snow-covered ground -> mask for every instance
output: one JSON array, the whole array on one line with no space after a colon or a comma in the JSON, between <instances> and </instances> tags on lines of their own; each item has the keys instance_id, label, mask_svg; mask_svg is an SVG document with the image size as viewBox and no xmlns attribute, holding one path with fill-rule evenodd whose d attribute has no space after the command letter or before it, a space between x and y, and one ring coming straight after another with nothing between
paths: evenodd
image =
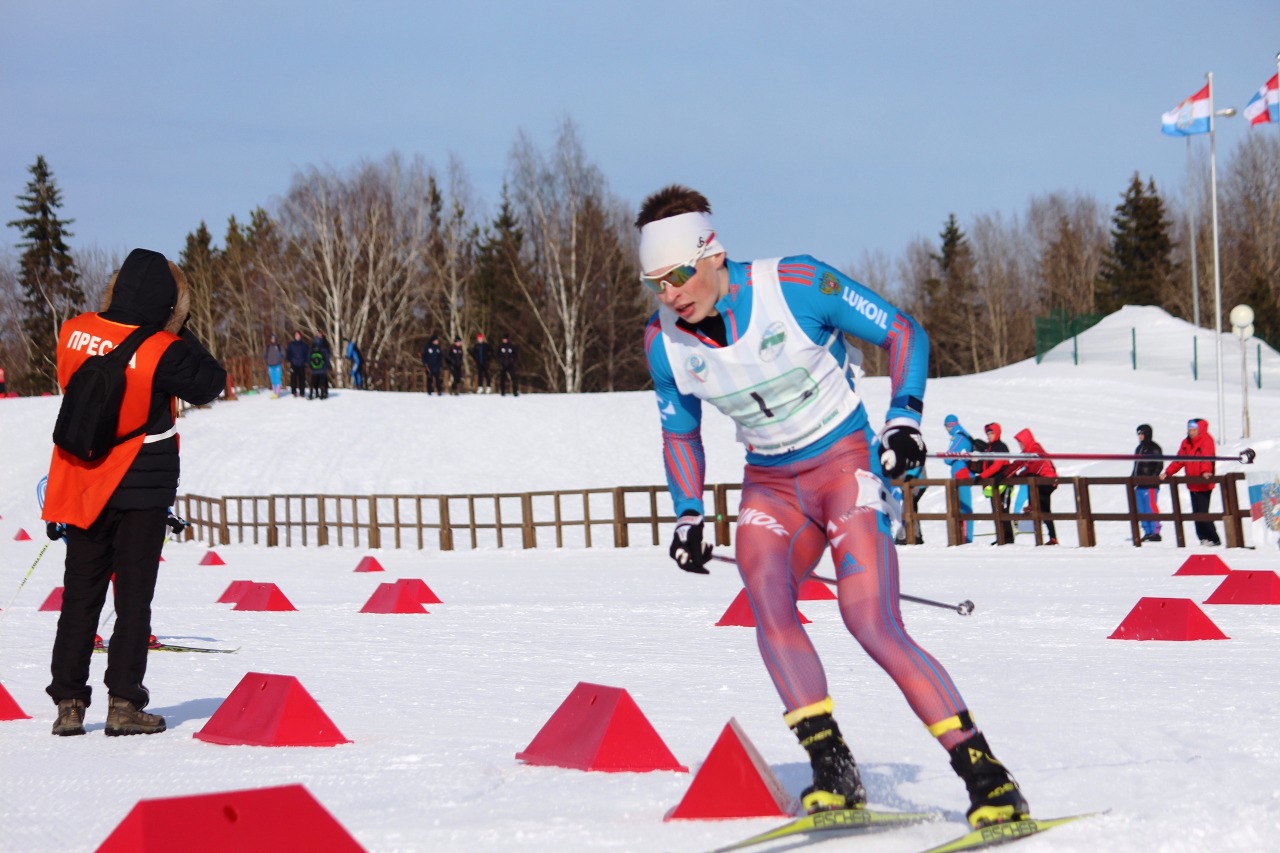
<instances>
[{"instance_id":1,"label":"snow-covered ground","mask_svg":"<svg viewBox=\"0 0 1280 853\"><path fill-rule=\"evenodd\" d=\"M225 566L198 566L206 545L169 543L154 606L154 631L163 638L240 647L235 655L152 654L147 682L170 731L153 737L104 738L104 656L95 656L87 737L51 738L52 706L43 692L57 614L37 609L60 580L61 544L52 545L19 593L19 586L44 542L33 487L46 470L56 398L0 401L0 682L33 719L0 723L0 848L9 851L93 850L141 799L302 783L368 851L649 850L692 851L729 843L778 820L665 821L728 720L736 719L791 794L807 784L807 761L787 729L748 628L714 626L741 586L730 566L698 578L675 570L662 547L375 552L386 573L354 573L363 549L221 546ZM1280 606L1200 605L1229 641L1131 642L1106 639L1142 596L1207 599L1221 578L1173 575L1192 550L1163 544L1133 548L1124 525L1101 525L1099 548L1074 548L1074 531L1063 531L1064 548L1033 549L1027 536L1010 548L946 547L939 522L921 546L902 549L903 592L945 601L974 600L973 616L903 603L907 626L950 670L998 754L1014 770L1037 815L1046 816L1110 808L1111 814L1022 843L1021 850L1263 851L1280 848L1280 752L1272 729L1280 697ZM290 493L481 493L662 483L657 416L650 394L432 397L338 391L326 403L248 394L183 419L183 491L203 495ZM1226 340L1227 425L1218 424L1212 334L1199 332L1200 380L1191 380L1192 328L1152 308L1126 308L1080 337L1078 367L1068 341L1046 360L929 384L925 434L932 450L945 449L942 416L953 411L973 431L996 419L1009 435L1026 426L1053 452L1129 452L1137 423L1149 422L1168 453L1176 449L1188 416L1206 417L1223 453L1254 447L1258 469L1280 471L1280 356L1263 348L1262 387L1248 390L1253 437L1241 440L1240 349ZM947 820L857 840L825 842L832 849L909 852L963 831L964 788L892 684L854 645L830 600L800 603L826 666L838 712L876 806L942 811ZM516 758L580 681L625 688L688 773L601 773L525 765ZM295 676L351 743L327 748L220 746L193 738L248 672ZM379 582L420 577L444 600L424 616L359 613ZM216 600L234 579L277 583L297 612L234 612ZM711 413L706 424L709 482L736 482L742 457L724 420ZM1280 569L1275 550L1216 549L1233 569ZM1061 474L1123 475L1127 462L1060 464ZM889 392L884 379L863 388L872 416L882 416ZM1136 333L1139 365L1133 371L1128 350Z\"/></svg>"}]
</instances>

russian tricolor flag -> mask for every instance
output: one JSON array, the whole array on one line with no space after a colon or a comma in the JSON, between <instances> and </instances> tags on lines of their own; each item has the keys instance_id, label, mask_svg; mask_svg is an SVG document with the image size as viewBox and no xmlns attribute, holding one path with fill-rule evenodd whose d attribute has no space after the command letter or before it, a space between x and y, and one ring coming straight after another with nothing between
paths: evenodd
<instances>
[{"instance_id":1,"label":"russian tricolor flag","mask_svg":"<svg viewBox=\"0 0 1280 853\"><path fill-rule=\"evenodd\" d=\"M1280 123L1280 72L1269 79L1254 95L1243 109L1243 116L1249 121L1250 125L1264 124L1269 122Z\"/></svg>"},{"instance_id":2,"label":"russian tricolor flag","mask_svg":"<svg viewBox=\"0 0 1280 853\"><path fill-rule=\"evenodd\" d=\"M1162 134L1173 136L1186 136L1210 132L1210 89L1208 83L1202 89L1180 103L1174 110L1164 113L1162 117Z\"/></svg>"}]
</instances>

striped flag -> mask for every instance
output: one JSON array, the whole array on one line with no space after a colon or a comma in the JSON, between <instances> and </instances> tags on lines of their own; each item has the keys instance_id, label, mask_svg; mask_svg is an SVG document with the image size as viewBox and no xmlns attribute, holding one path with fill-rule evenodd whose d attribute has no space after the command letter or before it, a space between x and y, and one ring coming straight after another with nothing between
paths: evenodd
<instances>
[{"instance_id":1,"label":"striped flag","mask_svg":"<svg viewBox=\"0 0 1280 853\"><path fill-rule=\"evenodd\" d=\"M1173 136L1186 136L1210 132L1210 91L1208 83L1202 89L1180 103L1174 110L1164 113L1162 117L1162 134Z\"/></svg>"},{"instance_id":2,"label":"striped flag","mask_svg":"<svg viewBox=\"0 0 1280 853\"><path fill-rule=\"evenodd\" d=\"M1243 109L1243 115L1251 125L1270 123L1280 123L1280 72L1269 79L1253 96Z\"/></svg>"}]
</instances>

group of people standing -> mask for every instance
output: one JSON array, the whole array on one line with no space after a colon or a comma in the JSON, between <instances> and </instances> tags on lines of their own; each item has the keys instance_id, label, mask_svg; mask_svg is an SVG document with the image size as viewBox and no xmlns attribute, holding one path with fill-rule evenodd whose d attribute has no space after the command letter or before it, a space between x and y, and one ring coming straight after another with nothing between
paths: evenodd
<instances>
[{"instance_id":1,"label":"group of people standing","mask_svg":"<svg viewBox=\"0 0 1280 853\"><path fill-rule=\"evenodd\" d=\"M953 480L990 480L983 486L984 495L990 499L993 514L999 509L1004 518L996 524L996 537L992 545L1011 544L1015 538L1012 517L1026 511L1026 486L1020 486L1020 498L1011 502L1012 488L1001 480L1016 477L1035 477L1039 508L1042 513L1051 514L1051 499L1056 487L1057 471L1050 459L1010 460L1006 459L970 460L958 457L947 459ZM1150 477L1162 480L1183 471L1191 481L1188 486L1193 513L1207 513L1214 486L1215 465L1213 461L1172 461L1162 469L1162 447L1153 440L1153 428L1147 423L1135 428L1139 442L1132 455L1153 458L1136 460L1130 476L1147 480L1134 486L1138 512L1143 515L1159 515L1159 484L1149 482ZM953 413L943 419L950 438L948 453L1009 453L998 421L984 425L984 440L972 437ZM1204 419L1194 418L1187 423L1187 437L1181 442L1176 457L1215 457L1216 446ZM1042 456L1046 453L1030 430L1024 428L1014 436L1021 453ZM1195 521L1195 529L1201 545L1218 547L1221 543L1213 521ZM1143 518L1141 542L1160 542L1162 538L1160 520ZM973 512L969 485L963 485L958 489L961 514L968 515ZM1053 519L1044 518L1047 535L1044 545L1058 545ZM973 521L966 521L964 543L973 542Z\"/></svg>"},{"instance_id":2,"label":"group of people standing","mask_svg":"<svg viewBox=\"0 0 1280 853\"><path fill-rule=\"evenodd\" d=\"M507 395L508 383L514 397L519 395L515 372L518 355L517 348L507 335L503 335L496 351L482 333L477 333L469 352L476 372L476 393L492 393L491 370L496 360L499 371L499 389L502 396ZM432 335L421 352L421 359L427 376L427 394L444 395L443 371L447 366L451 379L449 393L456 395L462 390L465 354L461 338L455 337L448 350L443 349L439 335Z\"/></svg>"}]
</instances>

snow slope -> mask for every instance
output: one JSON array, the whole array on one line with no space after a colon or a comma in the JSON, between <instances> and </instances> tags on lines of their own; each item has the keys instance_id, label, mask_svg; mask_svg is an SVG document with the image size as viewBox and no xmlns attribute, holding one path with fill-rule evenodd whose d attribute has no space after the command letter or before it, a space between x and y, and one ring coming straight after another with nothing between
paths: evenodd
<instances>
[{"instance_id":1,"label":"snow slope","mask_svg":"<svg viewBox=\"0 0 1280 853\"><path fill-rule=\"evenodd\" d=\"M167 544L152 626L162 638L240 647L231 655L153 654L147 681L170 731L147 738L104 738L103 655L94 657L87 737L51 738L52 707L43 692L57 615L37 609L60 579L61 544L53 544L19 591L43 543L32 487L46 469L55 398L0 402L0 682L33 719L0 723L0 847L7 851L93 850L140 799L301 783L370 851L701 850L761 831L773 820L662 821L690 785L691 773L604 774L525 765L515 759L579 681L626 688L677 758L695 772L727 722L735 718L791 793L807 784L804 755L787 730L749 629L714 626L741 586L730 566L700 578L678 572L659 548L376 552L387 573L353 573L363 551L334 548L219 547L226 566L199 566L204 546ZM1193 549L1132 547L1122 526L1104 526L1098 548L973 545L946 549L941 532L901 552L904 592L945 601L973 600L973 616L904 603L907 628L949 668L1001 758L1014 770L1037 815L1111 808L1111 814L1022 843L1019 850L1264 851L1280 847L1280 752L1272 729L1280 692L1280 606L1201 605L1229 641L1129 642L1106 639L1142 596L1207 599L1220 578L1173 575ZM338 392L327 403L246 395L183 419L184 491L202 494L476 492L662 483L657 418L650 394L427 398L421 395ZM1239 441L1239 349L1227 349L1228 425L1217 425L1211 343L1201 331L1199 382L1189 374L1190 327L1154 309L1128 308L1080 336L1081 365L1059 349L1044 361L929 384L925 435L932 449L945 448L942 417L953 411L973 430L998 419L1009 433L1028 425L1052 452L1129 452L1140 421L1172 452L1190 415L1207 417L1224 453L1251 445L1262 469L1279 470L1280 358L1264 350L1262 388L1250 387L1253 437ZM874 805L939 810L946 820L827 847L889 852L919 849L962 831L964 789L890 681L856 648L831 601L801 603ZM295 675L352 743L332 748L219 747L193 738L248 672ZM424 616L359 613L379 582L422 577L443 600ZM232 580L274 581L298 609L294 612L234 612L216 601ZM709 481L728 482L740 476L741 454L721 418L707 420ZM1233 569L1276 571L1275 551L1217 549ZM1062 464L1063 473L1124 474L1128 463ZM873 379L863 389L874 417L887 405L887 382ZM1130 329L1138 329L1140 367L1129 366ZM15 542L20 527L36 538Z\"/></svg>"}]
</instances>

